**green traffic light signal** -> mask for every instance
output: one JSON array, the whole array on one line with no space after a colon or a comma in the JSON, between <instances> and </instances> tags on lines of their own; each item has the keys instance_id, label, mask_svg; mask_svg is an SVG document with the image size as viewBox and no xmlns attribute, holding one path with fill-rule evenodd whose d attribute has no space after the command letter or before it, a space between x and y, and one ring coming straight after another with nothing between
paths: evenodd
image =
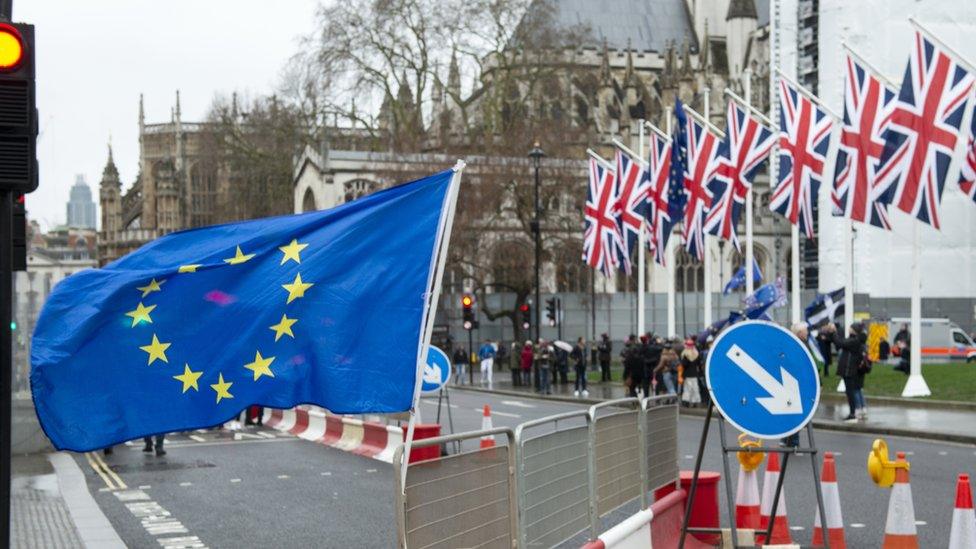
<instances>
[{"instance_id":1,"label":"green traffic light signal","mask_svg":"<svg viewBox=\"0 0 976 549\"><path fill-rule=\"evenodd\" d=\"M17 327L17 325L16 321L11 321L10 325L11 331L16 331Z\"/></svg>"}]
</instances>

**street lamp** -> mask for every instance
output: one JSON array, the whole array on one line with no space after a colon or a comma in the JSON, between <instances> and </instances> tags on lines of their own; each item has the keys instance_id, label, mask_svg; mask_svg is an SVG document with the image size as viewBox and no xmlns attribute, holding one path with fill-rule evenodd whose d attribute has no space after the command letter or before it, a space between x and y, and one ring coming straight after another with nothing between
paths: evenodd
<instances>
[{"instance_id":1,"label":"street lamp","mask_svg":"<svg viewBox=\"0 0 976 549\"><path fill-rule=\"evenodd\" d=\"M539 341L541 321L540 313L541 309L540 304L540 267L541 245L540 214L540 171L541 159L546 155L540 147L538 142L535 142L533 148L529 151L528 155L532 160L534 171L535 182L534 193L534 216L531 227L534 234L535 244L535 261L534 270L535 298L534 302L535 308L535 340Z\"/></svg>"}]
</instances>

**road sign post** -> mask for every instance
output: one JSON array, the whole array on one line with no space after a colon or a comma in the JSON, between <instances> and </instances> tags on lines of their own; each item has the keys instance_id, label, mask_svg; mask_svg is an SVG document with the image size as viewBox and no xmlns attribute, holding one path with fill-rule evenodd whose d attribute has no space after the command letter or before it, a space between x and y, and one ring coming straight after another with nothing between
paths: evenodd
<instances>
[{"instance_id":1,"label":"road sign post","mask_svg":"<svg viewBox=\"0 0 976 549\"><path fill-rule=\"evenodd\" d=\"M709 352L705 367L705 375L710 397L688 497L679 546L683 548L686 535L700 531L689 526L688 521L696 493L697 483L713 413L717 408L729 523L734 547L739 547L735 521L735 507L728 454L741 452L775 452L783 454L781 473L775 489L770 516L774 516L779 503L790 455L810 455L818 507L821 515L825 517L813 431L810 423L819 403L820 385L816 365L805 344L787 330L771 322L747 321L728 328L715 340ZM726 420L741 431L762 439L783 439L780 445L728 445L725 430ZM806 430L807 446L801 447L797 432ZM770 520L765 539L770 539L774 522ZM825 545L829 548L829 540L824 539Z\"/></svg>"}]
</instances>

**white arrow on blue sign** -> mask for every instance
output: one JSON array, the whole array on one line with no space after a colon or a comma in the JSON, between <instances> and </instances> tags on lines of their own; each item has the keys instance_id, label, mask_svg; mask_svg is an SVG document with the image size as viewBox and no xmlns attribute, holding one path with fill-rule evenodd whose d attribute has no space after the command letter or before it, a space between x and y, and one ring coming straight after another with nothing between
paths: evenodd
<instances>
[{"instance_id":1,"label":"white arrow on blue sign","mask_svg":"<svg viewBox=\"0 0 976 549\"><path fill-rule=\"evenodd\" d=\"M708 354L705 371L706 382L715 405L726 419L740 430L759 438L772 439L788 436L802 429L812 418L819 404L820 384L817 367L810 353L802 342L789 331L773 323L762 321L750 321L737 324L723 332L714 342Z\"/></svg>"},{"instance_id":2,"label":"white arrow on blue sign","mask_svg":"<svg viewBox=\"0 0 976 549\"><path fill-rule=\"evenodd\" d=\"M452 365L446 354L442 350L435 346L431 345L428 352L427 362L424 369L421 390L421 392L426 394L436 392L446 385L452 373Z\"/></svg>"}]
</instances>

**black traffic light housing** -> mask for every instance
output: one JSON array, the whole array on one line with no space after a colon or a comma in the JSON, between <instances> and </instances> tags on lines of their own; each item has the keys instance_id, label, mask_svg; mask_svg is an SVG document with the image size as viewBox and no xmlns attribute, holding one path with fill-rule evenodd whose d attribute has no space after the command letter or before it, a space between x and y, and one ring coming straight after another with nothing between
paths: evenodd
<instances>
[{"instance_id":1,"label":"black traffic light housing","mask_svg":"<svg viewBox=\"0 0 976 549\"><path fill-rule=\"evenodd\" d=\"M546 300L546 313L548 321L550 326L555 326L557 322L557 302L556 298L551 298Z\"/></svg>"},{"instance_id":2,"label":"black traffic light housing","mask_svg":"<svg viewBox=\"0 0 976 549\"><path fill-rule=\"evenodd\" d=\"M463 326L465 330L471 330L476 327L475 315L473 309L474 299L469 293L462 296L461 301L463 316Z\"/></svg>"},{"instance_id":3,"label":"black traffic light housing","mask_svg":"<svg viewBox=\"0 0 976 549\"><path fill-rule=\"evenodd\" d=\"M524 303L518 308L521 314L522 326L524 330L529 330L531 327L531 319L532 317L530 304Z\"/></svg>"},{"instance_id":4,"label":"black traffic light housing","mask_svg":"<svg viewBox=\"0 0 976 549\"><path fill-rule=\"evenodd\" d=\"M14 193L13 198L12 241L12 271L27 271L27 222L26 215L25 194L21 193Z\"/></svg>"},{"instance_id":5,"label":"black traffic light housing","mask_svg":"<svg viewBox=\"0 0 976 549\"><path fill-rule=\"evenodd\" d=\"M38 118L35 100L35 53L34 26L29 24L0 22L0 191L31 192L38 187L38 167L36 157L36 144L38 129Z\"/></svg>"}]
</instances>

